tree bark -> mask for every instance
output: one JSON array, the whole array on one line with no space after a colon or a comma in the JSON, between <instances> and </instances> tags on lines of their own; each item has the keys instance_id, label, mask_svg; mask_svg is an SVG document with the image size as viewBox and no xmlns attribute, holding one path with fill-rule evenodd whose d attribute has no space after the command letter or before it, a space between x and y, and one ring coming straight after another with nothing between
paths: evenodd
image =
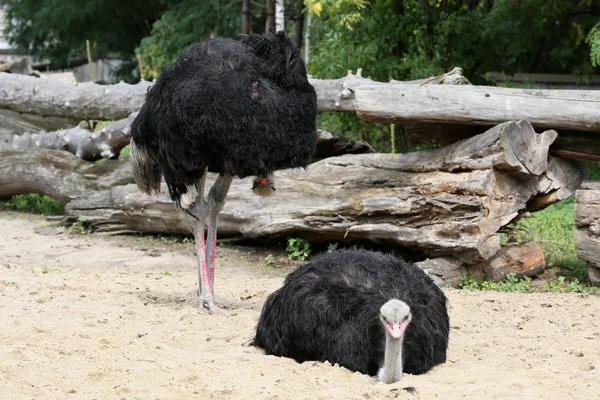
<instances>
[{"instance_id":1,"label":"tree bark","mask_svg":"<svg viewBox=\"0 0 600 400\"><path fill-rule=\"evenodd\" d=\"M20 135L14 135L10 141L0 141L0 150L23 150L31 148L44 148L67 151L87 161L94 161L104 158L112 158L119 154L120 150L130 143L130 124L136 116L137 112L125 119L114 122L95 132L78 126L74 128L61 130L55 132L27 133ZM374 149L367 143L362 141L356 141L341 135L317 129L317 146L314 161L324 158L346 154L373 153Z\"/></svg>"},{"instance_id":2,"label":"tree bark","mask_svg":"<svg viewBox=\"0 0 600 400\"><path fill-rule=\"evenodd\" d=\"M580 189L576 191L575 214L575 219L577 228L575 239L578 257L588 263L587 269L589 281L593 284L600 287L600 181L584 181Z\"/></svg>"},{"instance_id":3,"label":"tree bark","mask_svg":"<svg viewBox=\"0 0 600 400\"><path fill-rule=\"evenodd\" d=\"M434 79L405 82L394 81L383 83L360 77L360 71L337 80L310 80L317 92L319 112L344 111L356 112L359 117L368 121L404 123L415 122L448 123L478 125L492 125L510 120L527 119L537 128L548 128L560 130L600 131L600 91L517 89L464 85L457 84L466 82L458 68ZM17 112L82 119L121 119L138 110L143 103L149 82L141 82L135 85L120 84L105 86L89 83L79 84L39 79L22 75L0 74L0 108L9 109Z\"/></svg>"},{"instance_id":4,"label":"tree bark","mask_svg":"<svg viewBox=\"0 0 600 400\"><path fill-rule=\"evenodd\" d=\"M284 0L275 0L275 28L277 31L285 29L285 5Z\"/></svg>"},{"instance_id":5,"label":"tree bark","mask_svg":"<svg viewBox=\"0 0 600 400\"><path fill-rule=\"evenodd\" d=\"M296 18L295 23L296 21L295 30L295 43L299 50L302 48L302 40L304 20L304 0L297 0Z\"/></svg>"},{"instance_id":6,"label":"tree bark","mask_svg":"<svg viewBox=\"0 0 600 400\"><path fill-rule=\"evenodd\" d=\"M331 157L310 165L306 170L283 170L276 174L277 194L268 198L259 198L251 194L252 179L234 181L220 217L219 233L223 235L237 235L257 239L275 239L293 233L313 240L354 242L365 240L409 247L431 256L452 256L467 264L475 264L493 256L499 248L498 230L524 211L533 198L565 189L543 184L555 164L544 157L555 134L552 130L537 134L525 123L509 122L496 127L481 135L446 148L407 154L366 154ZM99 232L137 232L190 233L190 220L186 214L177 209L164 190L156 197L143 195L133 183L129 163L121 160L92 165L67 153L40 149L27 152L9 152L0 159L0 197L29 192L43 193L67 203L67 220L73 222L83 216ZM573 175L571 181L582 180Z\"/></svg>"},{"instance_id":7,"label":"tree bark","mask_svg":"<svg viewBox=\"0 0 600 400\"><path fill-rule=\"evenodd\" d=\"M141 108L150 82L142 81L135 85L121 83L114 85L101 85L93 83L71 83L48 79L41 79L29 76L0 73L0 109L7 109L20 113L34 114L47 117L51 116L82 120L90 119L107 120L116 120L124 118Z\"/></svg>"},{"instance_id":8,"label":"tree bark","mask_svg":"<svg viewBox=\"0 0 600 400\"><path fill-rule=\"evenodd\" d=\"M245 35L249 35L250 34L250 30L251 22L250 23L251 15L251 0L242 0L242 26L241 33Z\"/></svg>"},{"instance_id":9,"label":"tree bark","mask_svg":"<svg viewBox=\"0 0 600 400\"><path fill-rule=\"evenodd\" d=\"M359 118L367 121L392 123L411 122L452 123L465 123L477 125L488 125L500 123L507 120L527 119L537 128L567 129L589 131L600 131L600 91L510 89L506 88L478 86L410 85L389 85L378 85L358 86L351 103Z\"/></svg>"},{"instance_id":10,"label":"tree bark","mask_svg":"<svg viewBox=\"0 0 600 400\"><path fill-rule=\"evenodd\" d=\"M265 33L267 33L275 28L275 0L267 0L266 5L267 9L266 14L266 18Z\"/></svg>"},{"instance_id":11,"label":"tree bark","mask_svg":"<svg viewBox=\"0 0 600 400\"><path fill-rule=\"evenodd\" d=\"M73 128L60 130L52 132L31 133L27 132L20 135L13 135L11 142L4 142L0 141L0 150L8 149L13 150L24 150L30 148L44 148L67 151L87 161L94 161L103 158L112 158L118 155L120 150L130 143L130 125L137 114L137 111L125 119L114 122L95 132L89 130L79 126Z\"/></svg>"},{"instance_id":12,"label":"tree bark","mask_svg":"<svg viewBox=\"0 0 600 400\"><path fill-rule=\"evenodd\" d=\"M514 273L517 279L521 279L525 277L534 277L544 272L546 268L545 258L541 248L536 242L528 242L517 244L508 244L504 246L491 258L470 268L469 273L470 276L481 279L483 278L497 282L504 280L510 273Z\"/></svg>"}]
</instances>

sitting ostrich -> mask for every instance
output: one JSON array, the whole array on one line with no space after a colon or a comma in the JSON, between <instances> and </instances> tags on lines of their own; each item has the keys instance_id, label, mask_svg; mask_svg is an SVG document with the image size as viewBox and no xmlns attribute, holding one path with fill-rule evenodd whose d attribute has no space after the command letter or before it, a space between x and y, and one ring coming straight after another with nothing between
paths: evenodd
<instances>
[{"instance_id":1,"label":"sitting ostrich","mask_svg":"<svg viewBox=\"0 0 600 400\"><path fill-rule=\"evenodd\" d=\"M269 195L275 190L271 174L277 169L306 167L315 151L317 106L315 89L308 82L306 68L299 51L284 31L266 34L245 36L240 40L218 38L193 44L172 64L166 67L148 93L139 114L132 123L131 144L134 178L140 189L147 194L159 193L163 175L172 199L195 218L194 228L199 276L198 302L213 314L219 309L214 303L214 267L217 225L217 217L222 208L233 177L256 176L252 190L259 195ZM203 191L208 171L219 174L206 199ZM209 218L207 238L203 237L206 217Z\"/></svg>"},{"instance_id":2,"label":"sitting ostrich","mask_svg":"<svg viewBox=\"0 0 600 400\"><path fill-rule=\"evenodd\" d=\"M378 377L381 382L392 383L400 380L403 372L422 375L436 365L445 362L449 333L449 322L445 295L421 269L404 261L381 253L362 250L345 250L321 255L299 268L287 277L283 286L268 297L261 312L253 344L264 349L266 354L289 357L299 362L310 360L327 361L338 364L352 370Z\"/></svg>"}]
</instances>

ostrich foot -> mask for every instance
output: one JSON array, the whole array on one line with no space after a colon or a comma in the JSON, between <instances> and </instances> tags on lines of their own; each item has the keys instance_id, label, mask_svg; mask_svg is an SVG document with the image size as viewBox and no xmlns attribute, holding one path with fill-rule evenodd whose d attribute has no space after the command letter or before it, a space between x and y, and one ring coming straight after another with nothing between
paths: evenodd
<instances>
[{"instance_id":1,"label":"ostrich foot","mask_svg":"<svg viewBox=\"0 0 600 400\"><path fill-rule=\"evenodd\" d=\"M206 298L198 297L197 302L199 309L203 309L208 311L210 315L227 315L228 311L232 306L226 302L217 302L212 298Z\"/></svg>"},{"instance_id":2,"label":"ostrich foot","mask_svg":"<svg viewBox=\"0 0 600 400\"><path fill-rule=\"evenodd\" d=\"M218 305L212 300L204 300L202 304L203 308L207 309L210 315L226 315L226 312L224 308L222 308Z\"/></svg>"}]
</instances>

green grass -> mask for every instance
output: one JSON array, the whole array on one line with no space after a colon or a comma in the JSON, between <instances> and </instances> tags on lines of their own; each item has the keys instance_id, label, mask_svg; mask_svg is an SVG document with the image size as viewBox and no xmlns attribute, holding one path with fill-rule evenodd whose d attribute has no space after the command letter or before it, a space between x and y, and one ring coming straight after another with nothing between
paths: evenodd
<instances>
[{"instance_id":1,"label":"green grass","mask_svg":"<svg viewBox=\"0 0 600 400\"><path fill-rule=\"evenodd\" d=\"M515 273L510 273L502 282L495 282L484 280L479 280L463 275L461 282L460 288L468 290L480 290L484 291L488 290L506 292L518 292L522 293L531 291L531 279L527 277L521 279L517 279Z\"/></svg>"},{"instance_id":2,"label":"green grass","mask_svg":"<svg viewBox=\"0 0 600 400\"><path fill-rule=\"evenodd\" d=\"M22 194L14 196L8 200L4 201L0 201L0 210L25 212L38 214L42 214L48 216L61 215L65 214L64 205L60 202L52 199L44 195L34 194Z\"/></svg>"},{"instance_id":3,"label":"green grass","mask_svg":"<svg viewBox=\"0 0 600 400\"><path fill-rule=\"evenodd\" d=\"M547 268L557 268L564 277L577 279L581 282L587 282L587 274L586 263L578 258L575 243L574 196L572 196L537 212L533 213L531 217L521 219L516 224L517 231L514 236L519 242L534 241L540 244L546 260Z\"/></svg>"},{"instance_id":4,"label":"green grass","mask_svg":"<svg viewBox=\"0 0 600 400\"><path fill-rule=\"evenodd\" d=\"M539 285L533 285L532 279L528 277L518 279L514 273L510 273L505 279L499 282L495 282L484 280L479 280L463 275L461 282L460 288L466 290L495 291L515 293L547 292L558 293L570 293L568 292L591 294L600 294L600 288L585 284L576 279L569 279L563 276L559 276L556 280L546 281Z\"/></svg>"}]
</instances>

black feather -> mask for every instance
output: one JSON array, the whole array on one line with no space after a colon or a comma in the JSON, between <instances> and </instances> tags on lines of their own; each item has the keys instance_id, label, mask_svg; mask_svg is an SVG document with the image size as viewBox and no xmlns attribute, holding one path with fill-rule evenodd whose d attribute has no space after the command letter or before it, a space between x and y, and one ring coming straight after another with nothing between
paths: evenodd
<instances>
[{"instance_id":1,"label":"black feather","mask_svg":"<svg viewBox=\"0 0 600 400\"><path fill-rule=\"evenodd\" d=\"M267 354L289 357L301 362L309 360L328 361L365 374L376 375L384 360L385 344L385 332L379 318L381 305L394 298L404 301L411 309L412 319L406 329L403 344L403 370L408 373L423 374L436 365L445 362L449 333L449 321L445 295L421 269L402 260L380 253L361 250L346 250L321 255L292 273L286 278L284 286L269 296L261 312L253 345L264 348Z\"/></svg>"},{"instance_id":2,"label":"black feather","mask_svg":"<svg viewBox=\"0 0 600 400\"><path fill-rule=\"evenodd\" d=\"M177 201L187 190L186 186L196 181L207 167L210 172L228 174L242 178L249 176L267 176L275 170L307 166L315 152L317 107L315 90L308 82L305 65L299 51L283 31L264 35L250 35L238 40L219 38L191 45L173 64L167 66L148 93L144 104L132 126L134 174L139 187L148 193L160 190L160 172L164 176L172 198Z\"/></svg>"}]
</instances>

